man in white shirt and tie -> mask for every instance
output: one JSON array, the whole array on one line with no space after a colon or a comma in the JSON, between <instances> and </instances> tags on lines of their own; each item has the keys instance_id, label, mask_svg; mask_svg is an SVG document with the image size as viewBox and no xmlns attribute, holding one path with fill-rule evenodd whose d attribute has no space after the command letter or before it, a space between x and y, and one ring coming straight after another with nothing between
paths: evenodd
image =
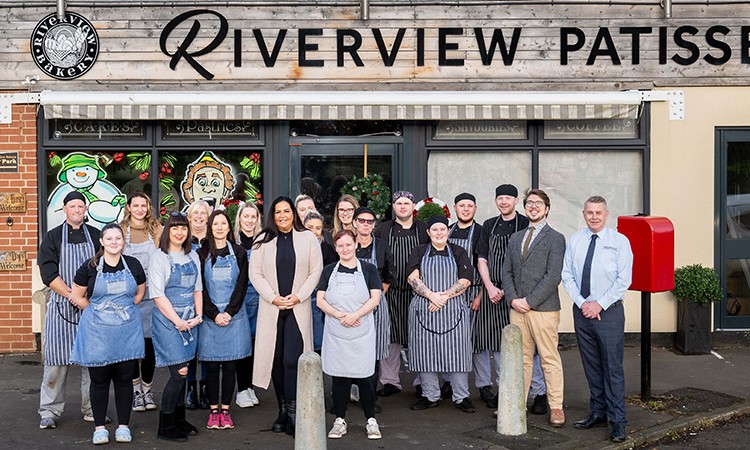
<instances>
[{"instance_id":1,"label":"man in white shirt and tie","mask_svg":"<svg viewBox=\"0 0 750 450\"><path fill-rule=\"evenodd\" d=\"M625 292L631 284L633 257L629 241L625 236L606 226L609 213L606 200L599 196L591 196L584 204L583 216L587 226L570 237L565 255L562 277L565 290L574 302L573 309L574 324L577 341L590 391L590 413L588 417L574 423L574 428L585 429L607 424L608 419L612 428L611 441L622 442L626 439L625 428L627 424L624 398L625 394L623 362L624 344L624 313L623 300Z\"/></svg>"}]
</instances>

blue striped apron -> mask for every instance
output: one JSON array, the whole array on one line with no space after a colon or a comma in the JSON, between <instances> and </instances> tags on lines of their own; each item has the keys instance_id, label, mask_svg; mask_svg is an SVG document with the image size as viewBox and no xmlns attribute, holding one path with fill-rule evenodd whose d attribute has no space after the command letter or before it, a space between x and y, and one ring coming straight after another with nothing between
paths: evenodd
<instances>
[{"instance_id":1,"label":"blue striped apron","mask_svg":"<svg viewBox=\"0 0 750 450\"><path fill-rule=\"evenodd\" d=\"M467 302L463 299L465 294L449 299L444 307L435 312L427 310L431 301L415 293L409 308L409 337L408 366L412 372L470 372L472 365L471 329ZM446 291L458 281L458 268L452 250L447 246L447 256L437 255L429 256L432 246L428 245L420 265L420 278L428 288L434 292Z\"/></svg>"},{"instance_id":2,"label":"blue striped apron","mask_svg":"<svg viewBox=\"0 0 750 450\"><path fill-rule=\"evenodd\" d=\"M43 352L45 365L70 365L70 355L76 336L81 312L78 308L71 305L68 299L52 291L47 306L47 310L45 315ZM68 243L68 225L65 221L62 226L62 244L60 248L59 275L67 286L72 286L77 269L94 256L94 244L85 224L81 224L86 238L84 243L74 244Z\"/></svg>"},{"instance_id":3,"label":"blue striped apron","mask_svg":"<svg viewBox=\"0 0 750 450\"><path fill-rule=\"evenodd\" d=\"M376 360L384 359L389 355L389 346L391 338L391 330L390 317L386 295L381 293L380 303L373 312L376 331ZM373 265L377 268L378 264L376 250L376 238L373 237L371 254L369 258L359 258L362 262L367 262Z\"/></svg>"}]
</instances>

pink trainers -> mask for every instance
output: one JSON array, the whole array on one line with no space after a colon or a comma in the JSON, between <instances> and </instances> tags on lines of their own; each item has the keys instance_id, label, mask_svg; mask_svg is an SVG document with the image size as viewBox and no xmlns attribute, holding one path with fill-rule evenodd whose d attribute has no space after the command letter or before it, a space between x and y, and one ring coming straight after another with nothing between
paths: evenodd
<instances>
[{"instance_id":1,"label":"pink trainers","mask_svg":"<svg viewBox=\"0 0 750 450\"><path fill-rule=\"evenodd\" d=\"M209 415L207 426L208 429L221 429L222 427L221 419L221 415L218 410L212 410Z\"/></svg>"},{"instance_id":2,"label":"pink trainers","mask_svg":"<svg viewBox=\"0 0 750 450\"><path fill-rule=\"evenodd\" d=\"M234 428L234 426L229 410L225 409L224 409L220 415L221 430L222 429L230 429Z\"/></svg>"}]
</instances>

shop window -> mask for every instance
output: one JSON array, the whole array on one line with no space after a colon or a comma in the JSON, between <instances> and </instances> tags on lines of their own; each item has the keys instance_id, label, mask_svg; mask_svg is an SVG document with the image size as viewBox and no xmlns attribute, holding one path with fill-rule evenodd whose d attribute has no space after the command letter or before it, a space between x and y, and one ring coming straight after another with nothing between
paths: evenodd
<instances>
[{"instance_id":1,"label":"shop window","mask_svg":"<svg viewBox=\"0 0 750 450\"><path fill-rule=\"evenodd\" d=\"M498 214L494 201L494 190L497 185L507 183L514 184L521 192L531 186L531 151L433 151L429 153L428 166L428 194L438 198L452 206L454 197L458 194L464 192L470 192L476 196L478 208L476 219L479 223Z\"/></svg>"},{"instance_id":2,"label":"shop window","mask_svg":"<svg viewBox=\"0 0 750 450\"><path fill-rule=\"evenodd\" d=\"M290 122L290 132L291 136L310 136L314 137L325 136L401 136L400 122L392 121L371 121L367 120L353 121L300 120Z\"/></svg>"},{"instance_id":3,"label":"shop window","mask_svg":"<svg viewBox=\"0 0 750 450\"><path fill-rule=\"evenodd\" d=\"M160 151L158 165L160 215L164 217L171 211L184 211L194 200L204 200L215 206L222 204L228 205L237 201L251 201L262 204L262 152L258 150L199 150L197 151Z\"/></svg>"},{"instance_id":4,"label":"shop window","mask_svg":"<svg viewBox=\"0 0 750 450\"><path fill-rule=\"evenodd\" d=\"M585 226L581 212L586 199L594 194L602 196L607 200L610 213L608 223L610 227L616 227L618 215L632 215L643 211L642 201L643 197L642 152L605 150L601 151L572 151L541 151L539 155L539 187L549 194L551 201L550 224L567 237Z\"/></svg>"},{"instance_id":5,"label":"shop window","mask_svg":"<svg viewBox=\"0 0 750 450\"><path fill-rule=\"evenodd\" d=\"M86 196L89 207L87 215L87 223L100 228L107 223L121 220L127 195L135 191L151 192L152 178L150 174L150 152L134 151L120 151L114 149L105 151L51 151L47 153L47 210L46 221L48 230L64 222L65 216L62 210L64 196L71 192L78 191Z\"/></svg>"}]
</instances>

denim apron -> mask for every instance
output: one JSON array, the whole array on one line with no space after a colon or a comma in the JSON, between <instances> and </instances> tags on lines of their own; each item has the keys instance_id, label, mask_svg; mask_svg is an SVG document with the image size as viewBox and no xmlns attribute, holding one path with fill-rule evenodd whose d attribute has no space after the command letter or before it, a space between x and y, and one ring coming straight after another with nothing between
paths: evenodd
<instances>
[{"instance_id":1,"label":"denim apron","mask_svg":"<svg viewBox=\"0 0 750 450\"><path fill-rule=\"evenodd\" d=\"M360 325L356 327L345 327L334 317L327 315L325 319L325 323L321 356L323 372L331 376L353 378L357 379L370 377L374 374L375 368L376 331L373 314L369 313L360 319ZM327 302L339 311L348 312L355 312L370 299L370 293L362 269L360 261L357 259L357 273L342 273L338 271L340 263L336 263L330 278L325 297Z\"/></svg>"},{"instance_id":2,"label":"denim apron","mask_svg":"<svg viewBox=\"0 0 750 450\"><path fill-rule=\"evenodd\" d=\"M259 294L250 281L248 281L248 286L244 301L244 306L250 326L250 333L252 338L255 338L257 324L257 320L259 304ZM250 249L246 249L247 257L249 264L251 251Z\"/></svg>"},{"instance_id":3,"label":"denim apron","mask_svg":"<svg viewBox=\"0 0 750 450\"><path fill-rule=\"evenodd\" d=\"M81 313L79 309L71 304L67 299L53 290L48 301L45 317L43 347L44 365L59 366L71 364L70 355L75 340ZM67 286L72 286L77 269L95 255L94 245L86 225L81 225L87 241L79 244L72 244L68 242L68 225L65 221L62 226L62 239L58 269L59 275Z\"/></svg>"},{"instance_id":4,"label":"denim apron","mask_svg":"<svg viewBox=\"0 0 750 450\"><path fill-rule=\"evenodd\" d=\"M157 249L152 239L148 239L144 242L136 244L130 243L130 225L126 229L124 254L138 259L147 275L150 257ZM142 317L143 333L145 338L152 338L151 327L151 316L155 305L153 299L149 294L148 283L148 279L146 282L146 291L142 300L138 305Z\"/></svg>"},{"instance_id":5,"label":"denim apron","mask_svg":"<svg viewBox=\"0 0 750 450\"><path fill-rule=\"evenodd\" d=\"M79 323L79 327L71 357L71 362L86 367L99 367L145 357L144 338L140 311L133 302L137 287L136 282L124 258L121 258L125 269L112 273L103 273L104 258L101 256L97 268L97 274L89 306L84 310Z\"/></svg>"},{"instance_id":6,"label":"denim apron","mask_svg":"<svg viewBox=\"0 0 750 450\"><path fill-rule=\"evenodd\" d=\"M391 330L390 317L386 295L381 292L380 302L373 312L376 331L376 360L384 359L388 356L390 348L391 336ZM376 254L376 237L373 238L371 254L369 258L360 258L361 261L370 263L377 268L378 264Z\"/></svg>"},{"instance_id":7,"label":"denim apron","mask_svg":"<svg viewBox=\"0 0 750 450\"><path fill-rule=\"evenodd\" d=\"M247 318L245 309L241 307L226 327L221 327L211 320L206 320L201 324L200 337L198 344L198 359L202 361L235 361L246 357L252 354L250 326ZM212 265L210 257L206 258L203 271L205 286L214 305L223 313L230 300L235 289L240 272L232 244L228 242L229 255L216 257L216 262Z\"/></svg>"},{"instance_id":8,"label":"denim apron","mask_svg":"<svg viewBox=\"0 0 750 450\"><path fill-rule=\"evenodd\" d=\"M174 323L164 316L158 308L154 308L152 316L152 333L157 367L169 366L188 362L194 358L196 354L198 327L182 332L176 329ZM175 264L171 255L167 255L169 260L171 271L165 287L165 295L169 300L178 316L184 320L189 320L195 316L194 292L198 269L192 258L186 264Z\"/></svg>"},{"instance_id":9,"label":"denim apron","mask_svg":"<svg viewBox=\"0 0 750 450\"><path fill-rule=\"evenodd\" d=\"M431 301L415 293L409 308L409 342L408 363L410 369L415 372L470 372L472 365L471 330L469 320L469 307L462 295L449 299L443 307L435 312L428 311ZM446 246L448 255L430 255L432 246L428 245L420 265L420 278L432 292L441 292L447 290L458 281L458 268L450 246Z\"/></svg>"}]
</instances>

